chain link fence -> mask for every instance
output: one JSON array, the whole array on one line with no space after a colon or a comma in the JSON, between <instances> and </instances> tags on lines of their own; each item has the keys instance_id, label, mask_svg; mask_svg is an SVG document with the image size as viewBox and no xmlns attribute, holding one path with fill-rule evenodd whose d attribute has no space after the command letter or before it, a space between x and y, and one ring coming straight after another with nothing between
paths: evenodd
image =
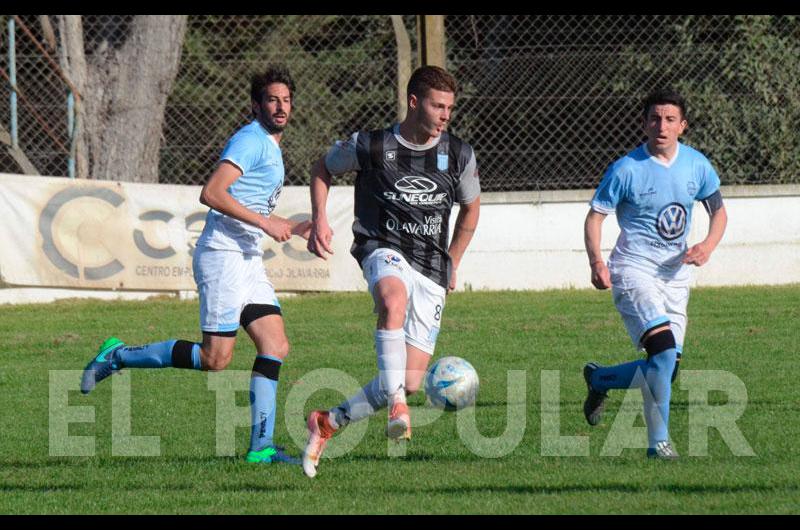
<instances>
[{"instance_id":1,"label":"chain link fence","mask_svg":"<svg viewBox=\"0 0 800 530\"><path fill-rule=\"evenodd\" d=\"M307 184L311 163L324 153L332 143L362 128L385 127L397 118L396 89L397 59L394 29L389 16L303 16L190 16L179 73L168 103L161 161L162 175L177 183L201 183L210 174L226 141L235 129L250 121L250 76L270 63L283 63L289 68L296 86L292 119L282 140L287 184Z\"/></svg>"},{"instance_id":2,"label":"chain link fence","mask_svg":"<svg viewBox=\"0 0 800 530\"><path fill-rule=\"evenodd\" d=\"M477 147L483 187L495 190L521 190L591 188L598 183L608 164L643 141L640 102L649 90L670 85L687 97L689 127L683 140L709 155L725 184L800 183L800 143L796 132L800 117L800 25L795 16L698 16L479 15L446 17L449 66L465 86L458 118L452 125Z\"/></svg>"},{"instance_id":3,"label":"chain link fence","mask_svg":"<svg viewBox=\"0 0 800 530\"><path fill-rule=\"evenodd\" d=\"M445 17L448 68L457 76L462 89L450 129L476 147L484 191L578 189L595 187L609 163L642 142L640 101L649 90L669 84L685 94L689 105L689 126L684 141L704 151L716 166L725 184L800 182L800 147L797 132L800 113L800 25L794 16L704 16L454 15ZM296 82L293 118L282 143L289 184L307 184L310 164L336 139L344 139L354 130L387 126L397 119L398 37L389 15L249 16L189 15L180 64L166 104L158 173L161 183L200 184L207 179L232 131L250 120L249 77L272 61L287 64ZM59 27L50 36L40 16L18 16L15 37L19 150L10 149L9 33L3 24L2 53L3 92L0 96L0 172L19 172L26 161L39 175L67 175L70 155L68 87L59 70ZM101 48L116 20L124 28L131 16L83 16L87 51ZM417 66L416 15L402 16L413 66Z\"/></svg>"},{"instance_id":4,"label":"chain link fence","mask_svg":"<svg viewBox=\"0 0 800 530\"><path fill-rule=\"evenodd\" d=\"M0 72L3 89L0 93L0 172L27 173L52 176L67 176L70 145L68 122L68 87L60 76L54 38L44 35L36 15L22 15L16 21L10 16L2 16L1 40L2 64ZM16 83L16 128L11 123L11 83L13 77ZM8 59L11 51L15 57L13 63ZM16 46L10 46L12 38Z\"/></svg>"}]
</instances>

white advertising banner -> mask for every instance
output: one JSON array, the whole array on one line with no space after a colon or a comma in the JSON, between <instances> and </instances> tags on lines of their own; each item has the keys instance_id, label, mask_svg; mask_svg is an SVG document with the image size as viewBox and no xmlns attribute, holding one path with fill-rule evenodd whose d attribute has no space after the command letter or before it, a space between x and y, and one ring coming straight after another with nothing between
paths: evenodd
<instances>
[{"instance_id":1,"label":"white advertising banner","mask_svg":"<svg viewBox=\"0 0 800 530\"><path fill-rule=\"evenodd\" d=\"M208 209L198 202L201 187L126 183L0 174L0 280L11 286L154 291L194 290L191 257ZM457 288L500 289L591 288L583 238L583 221L588 209L587 199L559 202L496 202L486 193L478 229L460 265L457 277ZM778 284L800 282L800 186L776 195L750 196L723 188L729 219L727 233L708 264L693 271L696 285ZM263 262L270 278L278 291L358 291L366 288L360 269L348 251L352 242L353 186L332 186L329 193L328 216L334 232L334 254L326 261L311 255L299 236L282 245L265 236ZM309 189L304 186L284 188L275 213L299 221L310 216ZM604 222L602 246L606 259L620 231L612 215ZM700 241L707 231L708 219L701 207L696 207L689 243ZM458 210L451 215L451 233Z\"/></svg>"},{"instance_id":2,"label":"white advertising banner","mask_svg":"<svg viewBox=\"0 0 800 530\"><path fill-rule=\"evenodd\" d=\"M133 290L193 290L192 257L196 241L202 230L208 208L198 202L201 186L123 183L118 182L0 174L0 210L4 218L0 228L0 278L8 285ZM335 234L334 255L326 261L308 253L305 240L295 236L287 243L278 243L268 237L264 238L264 266L277 290L302 291L361 290L365 285L359 268L349 253L352 236L352 187L332 187L328 205L328 216ZM284 187L275 214L296 220L309 219L310 201L308 187Z\"/></svg>"}]
</instances>

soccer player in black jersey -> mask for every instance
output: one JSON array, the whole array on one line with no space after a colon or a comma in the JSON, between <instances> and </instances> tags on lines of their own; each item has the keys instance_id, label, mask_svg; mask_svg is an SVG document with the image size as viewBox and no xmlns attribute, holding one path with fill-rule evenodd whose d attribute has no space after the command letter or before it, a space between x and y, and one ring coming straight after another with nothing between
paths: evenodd
<instances>
[{"instance_id":1,"label":"soccer player in black jersey","mask_svg":"<svg viewBox=\"0 0 800 530\"><path fill-rule=\"evenodd\" d=\"M422 66L411 75L407 90L408 113L404 121L386 129L355 132L348 141L338 142L313 165L311 173L312 228L308 250L324 259L332 253L331 242L333 234L326 217L326 204L332 177L349 171L356 171L352 254L362 269L378 315L375 337L378 373L360 392L328 411L313 411L308 419L309 439L303 456L303 470L310 477L315 476L320 457L328 440L336 430L388 406L389 413L386 434L391 439L409 439L412 432L406 397L419 389L434 349L442 317L446 293L456 287L456 272L477 225L480 207L480 189L475 153L470 145L446 131L455 102L457 84L452 75L437 66ZM455 201L460 205L452 240L447 242L450 213Z\"/></svg>"}]
</instances>

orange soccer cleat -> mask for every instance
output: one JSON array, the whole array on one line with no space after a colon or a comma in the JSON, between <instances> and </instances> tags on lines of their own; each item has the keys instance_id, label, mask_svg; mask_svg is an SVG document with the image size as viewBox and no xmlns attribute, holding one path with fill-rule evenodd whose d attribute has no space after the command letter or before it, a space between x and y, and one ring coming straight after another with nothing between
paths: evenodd
<instances>
[{"instance_id":1,"label":"orange soccer cleat","mask_svg":"<svg viewBox=\"0 0 800 530\"><path fill-rule=\"evenodd\" d=\"M328 420L330 412L326 411L315 410L309 416L307 423L309 434L308 441L303 454L302 463L303 470L306 476L313 478L316 474L320 458L328 441L333 435L335 431L331 426Z\"/></svg>"},{"instance_id":2,"label":"orange soccer cleat","mask_svg":"<svg viewBox=\"0 0 800 530\"><path fill-rule=\"evenodd\" d=\"M407 404L398 400L391 407L386 432L387 437L391 439L398 440L404 439L408 441L411 437L411 426L409 409Z\"/></svg>"}]
</instances>

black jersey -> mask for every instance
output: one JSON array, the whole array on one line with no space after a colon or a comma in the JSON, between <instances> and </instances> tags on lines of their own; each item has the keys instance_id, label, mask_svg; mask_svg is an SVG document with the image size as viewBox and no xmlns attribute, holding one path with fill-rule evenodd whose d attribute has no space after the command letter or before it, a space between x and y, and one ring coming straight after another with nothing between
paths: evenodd
<instances>
[{"instance_id":1,"label":"black jersey","mask_svg":"<svg viewBox=\"0 0 800 530\"><path fill-rule=\"evenodd\" d=\"M357 165L355 188L354 221L353 225L354 241L350 252L359 263L377 248L390 248L400 252L414 269L446 289L451 275L451 260L447 251L449 244L449 219L454 202L468 203L475 199L480 192L473 150L469 144L446 132L442 133L438 142L430 146L416 146L400 138L396 127L387 129L356 133L349 143L351 158ZM328 161L335 157L334 146L328 156Z\"/></svg>"}]
</instances>

